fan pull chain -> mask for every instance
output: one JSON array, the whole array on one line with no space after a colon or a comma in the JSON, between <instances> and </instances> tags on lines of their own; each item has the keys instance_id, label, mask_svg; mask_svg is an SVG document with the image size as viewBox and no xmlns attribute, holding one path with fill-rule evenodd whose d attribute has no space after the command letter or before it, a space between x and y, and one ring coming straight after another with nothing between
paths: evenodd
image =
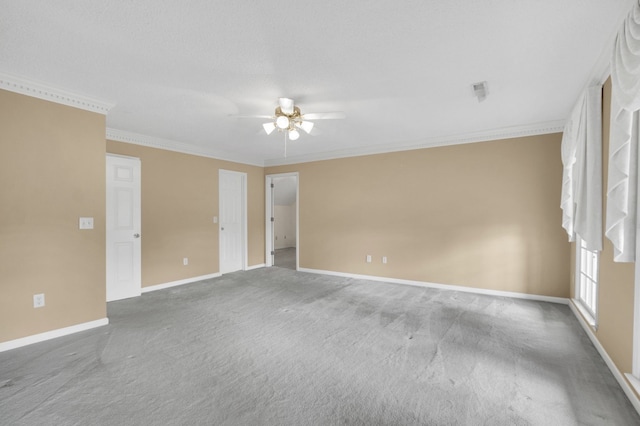
<instances>
[{"instance_id":1,"label":"fan pull chain","mask_svg":"<svg viewBox=\"0 0 640 426\"><path fill-rule=\"evenodd\" d=\"M285 131L284 134L285 138L284 153L284 158L288 157L287 156L287 142L288 138L287 135L287 131Z\"/></svg>"}]
</instances>

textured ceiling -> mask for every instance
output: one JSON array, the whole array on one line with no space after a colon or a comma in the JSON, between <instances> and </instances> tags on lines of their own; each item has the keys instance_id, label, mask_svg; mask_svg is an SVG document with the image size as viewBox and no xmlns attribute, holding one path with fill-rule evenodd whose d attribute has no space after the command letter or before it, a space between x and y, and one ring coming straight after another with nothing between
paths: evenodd
<instances>
[{"instance_id":1,"label":"textured ceiling","mask_svg":"<svg viewBox=\"0 0 640 426\"><path fill-rule=\"evenodd\" d=\"M0 0L0 71L116 104L107 115L107 125L114 135L127 135L133 140L170 141L187 150L255 164L267 164L423 145L450 140L472 140L476 135L509 134L524 129L559 129L582 89L603 74L615 33L633 0L549 0L527 1L500 0L314 1L194 1ZM276 132L269 136L261 132L264 120L252 118L238 119L232 115L270 115L277 105L277 97L291 97L303 112L345 111L347 119L316 121L319 134L288 143L288 160L283 160L284 137ZM470 84L487 80L490 94L484 102L477 102Z\"/></svg>"}]
</instances>

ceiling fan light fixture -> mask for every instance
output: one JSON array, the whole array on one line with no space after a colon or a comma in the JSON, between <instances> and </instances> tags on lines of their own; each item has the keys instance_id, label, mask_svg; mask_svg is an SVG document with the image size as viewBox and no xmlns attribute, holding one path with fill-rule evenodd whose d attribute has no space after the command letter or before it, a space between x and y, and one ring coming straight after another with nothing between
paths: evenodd
<instances>
[{"instance_id":1,"label":"ceiling fan light fixture","mask_svg":"<svg viewBox=\"0 0 640 426\"><path fill-rule=\"evenodd\" d=\"M294 112L294 103L293 99L287 98L279 98L278 101L280 107L282 112L287 115L292 115Z\"/></svg>"},{"instance_id":2,"label":"ceiling fan light fixture","mask_svg":"<svg viewBox=\"0 0 640 426\"><path fill-rule=\"evenodd\" d=\"M268 136L276 130L280 133L284 133L284 156L287 157L287 141L295 141L300 138L302 131L308 134L315 128L314 122L305 120L306 117L311 120L320 119L341 119L345 118L345 112L313 113L305 116L301 111L299 107L295 105L293 99L287 98L278 98L278 103L271 121L262 125ZM264 115L259 117L267 118Z\"/></svg>"},{"instance_id":3,"label":"ceiling fan light fixture","mask_svg":"<svg viewBox=\"0 0 640 426\"><path fill-rule=\"evenodd\" d=\"M314 126L314 123L312 122L306 121L302 121L299 125L300 129L301 128L308 134L310 133Z\"/></svg>"},{"instance_id":4,"label":"ceiling fan light fixture","mask_svg":"<svg viewBox=\"0 0 640 426\"><path fill-rule=\"evenodd\" d=\"M288 117L286 116L278 116L276 120L275 125L280 129L286 129L290 127L290 121Z\"/></svg>"},{"instance_id":5,"label":"ceiling fan light fixture","mask_svg":"<svg viewBox=\"0 0 640 426\"><path fill-rule=\"evenodd\" d=\"M263 127L267 135L270 135L276 128L276 124L273 122L263 123Z\"/></svg>"}]
</instances>

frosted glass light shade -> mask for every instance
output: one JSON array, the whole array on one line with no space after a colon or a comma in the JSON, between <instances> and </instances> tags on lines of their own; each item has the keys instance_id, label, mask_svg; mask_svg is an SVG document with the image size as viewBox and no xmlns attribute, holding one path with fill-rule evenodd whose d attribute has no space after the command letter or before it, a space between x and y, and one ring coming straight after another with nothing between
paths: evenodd
<instances>
[{"instance_id":1,"label":"frosted glass light shade","mask_svg":"<svg viewBox=\"0 0 640 426\"><path fill-rule=\"evenodd\" d=\"M286 129L288 128L290 124L289 122L289 118L285 116L278 116L276 120L276 126L281 129Z\"/></svg>"},{"instance_id":2,"label":"frosted glass light shade","mask_svg":"<svg viewBox=\"0 0 640 426\"><path fill-rule=\"evenodd\" d=\"M264 122L263 127L267 135L271 134L276 128L276 124L272 122L268 122L270 123L265 123Z\"/></svg>"},{"instance_id":3,"label":"frosted glass light shade","mask_svg":"<svg viewBox=\"0 0 640 426\"><path fill-rule=\"evenodd\" d=\"M301 128L308 134L310 133L314 126L314 123L312 122L306 121L302 121L300 124L300 128Z\"/></svg>"},{"instance_id":4,"label":"frosted glass light shade","mask_svg":"<svg viewBox=\"0 0 640 426\"><path fill-rule=\"evenodd\" d=\"M293 141L297 140L298 139L300 135L298 131L294 129L294 130L289 131L289 139Z\"/></svg>"}]
</instances>

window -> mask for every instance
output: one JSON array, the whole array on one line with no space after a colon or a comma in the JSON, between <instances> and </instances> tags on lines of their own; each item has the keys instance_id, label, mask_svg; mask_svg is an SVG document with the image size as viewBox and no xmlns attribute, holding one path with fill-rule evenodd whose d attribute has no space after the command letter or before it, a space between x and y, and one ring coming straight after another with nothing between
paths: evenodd
<instances>
[{"instance_id":1,"label":"window","mask_svg":"<svg viewBox=\"0 0 640 426\"><path fill-rule=\"evenodd\" d=\"M597 251L588 249L585 242L578 238L577 244L577 255L576 264L577 268L576 275L576 287L575 296L577 300L577 306L590 324L595 327L597 324L597 306L598 284L598 264L599 256Z\"/></svg>"}]
</instances>

